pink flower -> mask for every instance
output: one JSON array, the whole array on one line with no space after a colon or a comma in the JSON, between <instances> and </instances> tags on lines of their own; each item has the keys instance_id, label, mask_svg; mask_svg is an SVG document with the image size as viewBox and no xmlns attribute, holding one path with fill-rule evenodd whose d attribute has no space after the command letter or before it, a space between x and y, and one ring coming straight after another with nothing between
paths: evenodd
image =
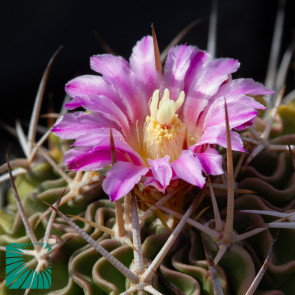
<instances>
[{"instance_id":1,"label":"pink flower","mask_svg":"<svg viewBox=\"0 0 295 295\"><path fill-rule=\"evenodd\" d=\"M163 192L173 179L181 179L195 186L202 187L205 182L205 174L218 175L223 173L221 155L215 150L215 144L227 148L224 106L224 98L226 98L229 117L230 128L239 131L251 126L258 113L257 109L265 109L249 95L268 95L274 93L251 79L231 79L231 74L237 71L239 64L237 60L225 58L211 60L209 54L193 46L181 45L173 48L169 51L163 74L156 71L152 36L148 36L137 42L133 50L129 63L121 57L105 54L91 57L90 64L93 70L101 75L84 75L71 80L66 86L66 93L74 99L65 106L70 110L80 107L86 109L88 113L79 111L67 114L57 121L52 131L58 136L64 139L75 139L74 147L65 154L64 161L68 169L73 170L94 171L111 164L110 127L112 128L116 152L117 163L110 168L103 183L103 188L113 201L125 196L139 181L152 186ZM237 131L231 131L232 150L243 151L243 144Z\"/></svg>"}]
</instances>

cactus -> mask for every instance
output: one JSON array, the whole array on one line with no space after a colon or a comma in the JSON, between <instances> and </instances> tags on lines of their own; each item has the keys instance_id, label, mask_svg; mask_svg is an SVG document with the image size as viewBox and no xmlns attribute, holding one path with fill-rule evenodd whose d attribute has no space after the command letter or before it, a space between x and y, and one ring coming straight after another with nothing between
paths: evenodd
<instances>
[{"instance_id":1,"label":"cactus","mask_svg":"<svg viewBox=\"0 0 295 295\"><path fill-rule=\"evenodd\" d=\"M27 138L23 133L21 125L17 124L16 133L19 138L26 157L22 159L9 160L0 167L1 181L11 180L12 188L7 192L5 208L0 211L0 295L17 294L7 284L4 264L6 245L13 243L31 243L28 249L32 269L41 270L52 260L52 286L47 290L37 290L30 287L17 292L27 294L190 294L265 294L274 295L295 293L295 231L293 210L295 205L295 175L294 152L295 136L294 97L284 95L284 81L280 75L276 80L277 94L261 90L266 97L254 97L268 107L263 116L256 118L255 125L239 132L246 152L235 149L233 135L230 131L230 104L223 100L226 144L218 148L222 165L218 171L201 173L196 183L192 183L191 178L176 177L167 183L161 182L151 186L149 182L137 181L126 193L126 185L121 195L113 189L116 183L102 184L107 179L116 179L112 170L118 162L125 163L116 149L118 136L116 127L112 125L107 130L110 149L110 164L100 169L77 169L77 161L65 160L68 170L62 160L65 152L71 150L71 137L63 136L57 137L49 131L36 142L36 130L38 115L47 78L56 53L50 61L41 82L36 101ZM152 37L143 41L153 40L156 70L163 71L154 29ZM169 124L174 120L161 109L161 103L156 110L151 105L151 119L153 110L158 114L157 121ZM181 94L176 102L169 100L169 91L166 98L167 107L175 108L173 115L182 105L184 99ZM51 254L44 253L38 243L51 244ZM58 119L53 131L60 134L58 130L65 119ZM214 36L211 36L209 50L214 58ZM152 99L150 105L159 99L159 92L151 92ZM267 86L271 89L275 81L270 79ZM49 143L48 149L43 146L46 139ZM281 71L287 71L282 61ZM152 172L146 168L140 168L148 173ZM219 173L223 166L225 173Z\"/></svg>"}]
</instances>

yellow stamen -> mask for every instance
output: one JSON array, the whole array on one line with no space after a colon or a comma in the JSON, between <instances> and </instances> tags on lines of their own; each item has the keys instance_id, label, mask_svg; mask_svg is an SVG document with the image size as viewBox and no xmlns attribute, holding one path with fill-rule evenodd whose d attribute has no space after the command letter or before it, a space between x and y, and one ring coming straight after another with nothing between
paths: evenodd
<instances>
[{"instance_id":1,"label":"yellow stamen","mask_svg":"<svg viewBox=\"0 0 295 295\"><path fill-rule=\"evenodd\" d=\"M144 153L146 158L154 159L163 157L167 154L172 161L178 158L181 152L185 135L184 124L180 121L176 112L182 105L184 101L185 95L183 91L181 92L177 101L171 100L169 90L165 88L163 96L159 104L159 90L154 91L150 105L150 110L151 116L147 116L146 118L144 138Z\"/></svg>"}]
</instances>

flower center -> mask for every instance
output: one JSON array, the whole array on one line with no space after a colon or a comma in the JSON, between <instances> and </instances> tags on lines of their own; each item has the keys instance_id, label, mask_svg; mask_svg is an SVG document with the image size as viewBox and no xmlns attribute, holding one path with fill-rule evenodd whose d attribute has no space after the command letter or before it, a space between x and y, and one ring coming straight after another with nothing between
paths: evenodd
<instances>
[{"instance_id":1,"label":"flower center","mask_svg":"<svg viewBox=\"0 0 295 295\"><path fill-rule=\"evenodd\" d=\"M167 155L169 156L171 161L173 161L177 159L182 151L185 134L185 125L180 121L176 112L182 105L184 101L185 95L183 91L180 93L179 98L175 101L171 100L169 90L165 88L163 96L159 104L159 90L155 90L151 99L150 108L150 116L147 115L144 130L144 153L146 158L154 159L161 158Z\"/></svg>"}]
</instances>

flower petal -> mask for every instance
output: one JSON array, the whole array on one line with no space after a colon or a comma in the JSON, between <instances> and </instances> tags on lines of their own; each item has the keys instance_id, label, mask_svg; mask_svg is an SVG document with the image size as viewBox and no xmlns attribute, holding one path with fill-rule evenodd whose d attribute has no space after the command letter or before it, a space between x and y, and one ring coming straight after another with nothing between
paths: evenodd
<instances>
[{"instance_id":1,"label":"flower petal","mask_svg":"<svg viewBox=\"0 0 295 295\"><path fill-rule=\"evenodd\" d=\"M109 149L92 149L92 147L77 147L70 150L65 153L64 158L64 162L68 170L78 171L82 170L83 171L92 171L100 169L110 164L111 164L111 153ZM129 161L128 156L123 152L119 150L116 150L116 159L119 161Z\"/></svg>"},{"instance_id":2,"label":"flower petal","mask_svg":"<svg viewBox=\"0 0 295 295\"><path fill-rule=\"evenodd\" d=\"M249 127L254 125L255 121L255 117L253 118L241 125L235 127L236 132L237 131L241 131Z\"/></svg>"},{"instance_id":3,"label":"flower petal","mask_svg":"<svg viewBox=\"0 0 295 295\"><path fill-rule=\"evenodd\" d=\"M170 92L170 97L175 100L178 98L179 94L184 88L184 79L186 74L188 70L191 65L192 60L200 50L197 47L184 45L180 45L172 48L169 51L165 65L164 70L164 82L165 86L162 88L168 88Z\"/></svg>"},{"instance_id":4,"label":"flower petal","mask_svg":"<svg viewBox=\"0 0 295 295\"><path fill-rule=\"evenodd\" d=\"M149 168L142 166L137 166L131 163L127 162L116 162L106 174L106 177L102 185L104 192L109 195L110 199L112 202L121 198L130 192L133 188L140 180L142 176L148 172Z\"/></svg>"},{"instance_id":5,"label":"flower petal","mask_svg":"<svg viewBox=\"0 0 295 295\"><path fill-rule=\"evenodd\" d=\"M147 97L142 98L142 95L139 95L139 90L134 83L134 79L133 74L130 69L129 63L123 58L118 56L114 56L110 54L104 54L102 55L96 55L91 57L90 64L92 69L97 72L102 74L104 79L110 83L119 94L125 102L128 114L133 124L147 115L148 107L146 103Z\"/></svg>"},{"instance_id":6,"label":"flower petal","mask_svg":"<svg viewBox=\"0 0 295 295\"><path fill-rule=\"evenodd\" d=\"M249 126L257 114L256 109L265 109L265 107L259 103L253 98L246 95L262 95L271 94L274 92L262 86L262 84L255 82L251 79L239 79L237 80L233 80L220 86L219 90L209 102L199 119L197 128L200 135L208 126L219 125L222 121L225 125L224 104L224 97L226 98L227 108L228 106L229 121L231 128L235 128L239 130L243 129L243 126Z\"/></svg>"},{"instance_id":7,"label":"flower petal","mask_svg":"<svg viewBox=\"0 0 295 295\"><path fill-rule=\"evenodd\" d=\"M100 169L110 164L111 162L111 156L104 150L93 150L92 147L79 147L71 149L64 154L64 158L63 160L68 170L72 170L77 171L81 170L86 171L92 171Z\"/></svg>"},{"instance_id":8,"label":"flower petal","mask_svg":"<svg viewBox=\"0 0 295 295\"><path fill-rule=\"evenodd\" d=\"M73 139L90 132L96 132L95 130L103 127L114 128L118 128L116 124L104 117L98 115L94 113L90 114L83 112L75 112L66 114L58 119L53 127L51 131L56 135L64 139Z\"/></svg>"},{"instance_id":9,"label":"flower petal","mask_svg":"<svg viewBox=\"0 0 295 295\"><path fill-rule=\"evenodd\" d=\"M260 83L256 82L252 79L235 79L228 83L222 85L219 90L217 94L217 97L225 95L228 97L232 96L249 95L270 95L274 93L274 91L270 90Z\"/></svg>"},{"instance_id":10,"label":"flower petal","mask_svg":"<svg viewBox=\"0 0 295 295\"><path fill-rule=\"evenodd\" d=\"M178 178L185 180L187 182L197 186L201 188L203 187L205 183L205 179L203 175L202 174L202 166L199 160L200 159L195 158L192 151L188 150L183 150L179 158L173 162L172 161L171 165L174 171Z\"/></svg>"},{"instance_id":11,"label":"flower petal","mask_svg":"<svg viewBox=\"0 0 295 295\"><path fill-rule=\"evenodd\" d=\"M125 87L127 90L131 88L128 84L128 80L131 74L129 63L122 57L118 56L114 56L110 54L104 54L100 55L95 55L91 57L90 62L91 69L102 75L107 81L117 79L118 84Z\"/></svg>"},{"instance_id":12,"label":"flower petal","mask_svg":"<svg viewBox=\"0 0 295 295\"><path fill-rule=\"evenodd\" d=\"M107 128L98 128L93 132L83 132L85 133L78 136L77 135L75 142L71 145L74 146L92 146L98 148L107 147L105 146L110 146L110 129L109 127ZM117 130L116 129L112 129L113 138L116 145L122 143L123 141L126 145L127 144L124 138L121 133Z\"/></svg>"},{"instance_id":13,"label":"flower petal","mask_svg":"<svg viewBox=\"0 0 295 295\"><path fill-rule=\"evenodd\" d=\"M144 90L146 94L147 102L146 100L146 104L150 98L155 90L159 88L160 84L160 80L161 74L156 70L155 63L155 58L154 51L153 40L151 36L147 36L138 41L134 47L130 59L130 66L132 71L135 75L137 83L141 84L141 86Z\"/></svg>"},{"instance_id":14,"label":"flower petal","mask_svg":"<svg viewBox=\"0 0 295 295\"><path fill-rule=\"evenodd\" d=\"M65 88L66 92L70 97L74 98L73 100L66 104L66 107L71 110L80 107L86 107L78 102L80 101L75 100L76 97L84 98L84 100L87 100L87 97L99 96L103 96L107 97L115 103L122 111L126 112L126 107L124 102L112 87L111 84L104 80L101 76L89 75L84 75L73 79L67 83Z\"/></svg>"},{"instance_id":15,"label":"flower petal","mask_svg":"<svg viewBox=\"0 0 295 295\"><path fill-rule=\"evenodd\" d=\"M110 135L109 128L104 131L101 130L94 134L94 133L87 134L83 136L78 137L74 145L78 146L66 152L64 157L64 161L68 169L76 171L82 170L85 171L91 171L103 168L105 166L111 164L111 156ZM142 159L127 143L119 132L113 129L113 136L117 161L125 161L133 163L136 165L144 165L144 161Z\"/></svg>"},{"instance_id":16,"label":"flower petal","mask_svg":"<svg viewBox=\"0 0 295 295\"><path fill-rule=\"evenodd\" d=\"M195 126L200 114L209 102L212 97L218 90L221 84L228 79L229 75L237 70L239 66L239 64L237 60L227 58L215 59L208 63L208 55L202 54L204 55L196 56L196 61L192 61L192 65L187 74L185 90L186 98L183 109L183 116L189 126Z\"/></svg>"},{"instance_id":17,"label":"flower petal","mask_svg":"<svg viewBox=\"0 0 295 295\"><path fill-rule=\"evenodd\" d=\"M76 104L90 111L98 113L102 115L106 118L117 123L120 127L121 126L124 133L127 137L130 133L130 124L124 112L111 100L107 96L103 96L91 95L93 96L81 97L75 97L72 101L72 103Z\"/></svg>"},{"instance_id":18,"label":"flower petal","mask_svg":"<svg viewBox=\"0 0 295 295\"><path fill-rule=\"evenodd\" d=\"M229 102L226 100L228 112L228 117L230 128L231 129L241 125L251 120L256 117L259 113L255 109L244 104L239 101L231 101ZM224 106L225 102L224 97L218 97L208 110L203 128L204 129L213 126L218 126L226 124L225 119L225 111Z\"/></svg>"},{"instance_id":19,"label":"flower petal","mask_svg":"<svg viewBox=\"0 0 295 295\"><path fill-rule=\"evenodd\" d=\"M211 107L215 104L216 100L221 98L226 97L227 105L233 102L244 105L248 107L252 107L254 109L265 109L265 107L259 103L253 98L246 95L268 95L273 93L273 91L268 89L261 84L256 82L251 79L237 79L221 85L218 91L210 101L208 105L202 114L202 117L199 119L198 124L203 125L206 119L208 113Z\"/></svg>"},{"instance_id":20,"label":"flower petal","mask_svg":"<svg viewBox=\"0 0 295 295\"><path fill-rule=\"evenodd\" d=\"M217 144L226 148L227 148L226 127L222 125L218 126L214 126L206 128L203 134L199 140L198 141L196 145L200 146L206 144ZM231 139L232 149L238 151L245 152L244 148L243 147L243 143L238 133L237 133L233 131L230 132L231 136Z\"/></svg>"},{"instance_id":21,"label":"flower petal","mask_svg":"<svg viewBox=\"0 0 295 295\"><path fill-rule=\"evenodd\" d=\"M172 170L169 162L170 158L169 156L165 156L165 157L154 160L148 159L148 164L150 165L154 178L162 185L163 189L163 193L165 193L165 190L166 188L169 184L172 177Z\"/></svg>"},{"instance_id":22,"label":"flower petal","mask_svg":"<svg viewBox=\"0 0 295 295\"><path fill-rule=\"evenodd\" d=\"M200 153L195 153L195 155L199 160L202 166L203 171L207 174L210 175L220 175L224 173L222 166L222 156L213 148L208 147L204 152Z\"/></svg>"}]
</instances>

